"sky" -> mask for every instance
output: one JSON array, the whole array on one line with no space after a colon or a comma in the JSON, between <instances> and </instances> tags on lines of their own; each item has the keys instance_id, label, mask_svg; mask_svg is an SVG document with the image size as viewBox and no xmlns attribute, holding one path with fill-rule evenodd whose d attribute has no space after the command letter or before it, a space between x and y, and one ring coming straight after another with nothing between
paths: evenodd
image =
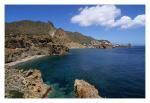
<instances>
[{"instance_id":1,"label":"sky","mask_svg":"<svg viewBox=\"0 0 150 103\"><path fill-rule=\"evenodd\" d=\"M134 45L145 45L145 6L143 5L6 5L5 8L5 22L10 22L24 20L42 21L45 22L50 21L58 28L62 28L67 31L78 32L79 32L85 35L90 36L96 39L102 39L109 40L114 43L118 43L125 44L130 42Z\"/></svg>"}]
</instances>

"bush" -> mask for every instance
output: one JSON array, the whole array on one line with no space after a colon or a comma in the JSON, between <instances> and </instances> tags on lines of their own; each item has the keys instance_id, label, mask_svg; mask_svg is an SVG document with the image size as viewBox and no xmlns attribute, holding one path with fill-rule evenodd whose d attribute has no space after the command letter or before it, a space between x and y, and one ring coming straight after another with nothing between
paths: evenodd
<instances>
[{"instance_id":1,"label":"bush","mask_svg":"<svg viewBox=\"0 0 150 103\"><path fill-rule=\"evenodd\" d=\"M12 98L23 98L24 93L23 95L23 93L16 90L10 90L9 93L10 94Z\"/></svg>"}]
</instances>

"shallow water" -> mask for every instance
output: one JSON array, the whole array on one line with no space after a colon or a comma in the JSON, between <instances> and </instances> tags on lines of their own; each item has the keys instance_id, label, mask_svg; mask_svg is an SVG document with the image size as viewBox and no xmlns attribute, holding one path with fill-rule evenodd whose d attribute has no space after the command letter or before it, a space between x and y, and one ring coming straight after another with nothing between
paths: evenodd
<instances>
[{"instance_id":1,"label":"shallow water","mask_svg":"<svg viewBox=\"0 0 150 103\"><path fill-rule=\"evenodd\" d=\"M103 49L72 49L70 50L70 54L62 56L49 56L40 58L35 60L31 60L27 62L17 65L17 67L27 69L33 68L36 69L40 69L42 74L43 81L48 84L51 85L54 91L49 95L50 99L51 97L56 98L69 98L74 97L73 87L75 78L76 79L83 79L94 85L99 91L101 96L103 97L110 98L144 98L145 96L145 47L143 46L135 46L137 47L127 48Z\"/></svg>"}]
</instances>

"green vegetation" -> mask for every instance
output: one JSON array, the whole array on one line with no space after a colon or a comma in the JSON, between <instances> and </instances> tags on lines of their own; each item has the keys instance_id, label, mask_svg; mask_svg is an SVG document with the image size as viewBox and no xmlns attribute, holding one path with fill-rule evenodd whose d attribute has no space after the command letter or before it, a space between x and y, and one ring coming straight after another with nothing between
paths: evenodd
<instances>
[{"instance_id":1,"label":"green vegetation","mask_svg":"<svg viewBox=\"0 0 150 103\"><path fill-rule=\"evenodd\" d=\"M59 28L58 29L54 27L53 22L52 24L49 20L47 23L38 21L22 20L24 21L19 21L8 23L5 24L5 31L6 37L10 37L18 35L30 35L28 36L35 35L47 35L45 34L49 35L50 32L54 32L55 30L58 31L54 34L59 36L56 37L59 37L59 42L61 42L62 40L63 43L74 42L81 44L90 44L92 40L96 40L91 37L85 36L82 34L78 32L74 32L64 31L63 29Z\"/></svg>"},{"instance_id":2,"label":"green vegetation","mask_svg":"<svg viewBox=\"0 0 150 103\"><path fill-rule=\"evenodd\" d=\"M85 36L82 34L78 32L67 32L68 36L69 37L71 41L76 42L80 44L90 44L92 40L96 40L91 37Z\"/></svg>"},{"instance_id":3,"label":"green vegetation","mask_svg":"<svg viewBox=\"0 0 150 103\"><path fill-rule=\"evenodd\" d=\"M50 25L51 27L50 23L41 22L39 21L35 22L27 20L22 20L24 21L19 21L10 23L6 23L5 28L6 26L5 30L6 28L5 32L6 36L8 34L24 34L33 35L44 34L48 34L48 33L51 28Z\"/></svg>"},{"instance_id":4,"label":"green vegetation","mask_svg":"<svg viewBox=\"0 0 150 103\"><path fill-rule=\"evenodd\" d=\"M24 93L23 95L23 93L16 90L12 90L10 91L9 92L10 96L13 98L23 98Z\"/></svg>"}]
</instances>

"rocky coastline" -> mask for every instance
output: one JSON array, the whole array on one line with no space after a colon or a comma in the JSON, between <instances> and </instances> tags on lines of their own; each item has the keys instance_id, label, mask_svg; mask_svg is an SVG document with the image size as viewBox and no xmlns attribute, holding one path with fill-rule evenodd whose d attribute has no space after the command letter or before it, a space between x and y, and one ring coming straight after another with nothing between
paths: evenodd
<instances>
[{"instance_id":1,"label":"rocky coastline","mask_svg":"<svg viewBox=\"0 0 150 103\"><path fill-rule=\"evenodd\" d=\"M112 44L110 41L106 40L97 40L91 37L89 37L85 36L78 32L72 32L66 31L60 28L56 28L51 22L46 23L29 21L19 21L21 22L6 23L5 34L5 97L8 98L46 98L48 94L52 91L52 88L44 83L41 77L41 73L40 71L35 69L26 70L13 68L13 66L20 63L25 62L32 59L36 59L44 56L51 55L63 55L68 53L70 48L100 48L104 49L111 48L130 48L131 44L126 45ZM95 87L83 80L75 80L75 85L74 83L75 90L75 94L77 98L101 98L99 95L98 91ZM38 29L38 28L42 28L43 29Z\"/></svg>"},{"instance_id":2,"label":"rocky coastline","mask_svg":"<svg viewBox=\"0 0 150 103\"><path fill-rule=\"evenodd\" d=\"M69 52L69 48L63 45L64 44L58 44L60 43L54 42L54 41L50 36L46 36L42 37L43 36L36 36L20 35L15 36L17 35L13 36L6 37L5 46L5 63L13 62L19 60L29 57L37 55L61 55L65 54Z\"/></svg>"},{"instance_id":3,"label":"rocky coastline","mask_svg":"<svg viewBox=\"0 0 150 103\"><path fill-rule=\"evenodd\" d=\"M13 68L12 66L5 65L5 98L48 98L48 94L51 93L52 93L53 89L52 87L44 83L41 76L41 72L40 71L36 69L32 69L26 70ZM75 98L103 98L99 95L99 91L94 86L87 82L83 80L80 80L76 79L74 83L74 90Z\"/></svg>"},{"instance_id":4,"label":"rocky coastline","mask_svg":"<svg viewBox=\"0 0 150 103\"><path fill-rule=\"evenodd\" d=\"M29 60L36 59L44 56L53 55L63 55L69 52L69 49L65 46L58 43L56 43L52 42L50 38L41 38L36 36L32 36L30 39L27 35L25 35L18 37L18 36L15 38L7 38L5 45L5 97L8 98L47 98L48 94L52 91L52 88L43 82L41 75L41 73L39 70L33 69L28 70L18 69L12 66L19 64L25 62ZM35 42L36 40L36 44Z\"/></svg>"},{"instance_id":5,"label":"rocky coastline","mask_svg":"<svg viewBox=\"0 0 150 103\"><path fill-rule=\"evenodd\" d=\"M31 70L16 69L12 67L8 66L5 66L5 97L8 98L44 98L42 97L46 98L48 94L51 90L51 87L43 83L43 80L42 80L40 71L35 69L33 70L29 69Z\"/></svg>"},{"instance_id":6,"label":"rocky coastline","mask_svg":"<svg viewBox=\"0 0 150 103\"><path fill-rule=\"evenodd\" d=\"M126 45L114 44L112 43L108 40L98 40L88 36L86 36L83 34L79 32L76 32L66 31L62 28L58 28L51 22L50 21L46 22L42 22L26 20L21 20L23 21L19 21L8 23L6 23L5 28L5 39L6 39L5 43L5 47L14 49L15 48L27 48L23 51L28 51L27 47L28 48L30 48L30 52L32 52L32 54L40 53L43 54L52 54L52 52L46 52L47 50L47 47L52 48L53 48L54 45L59 45L69 48L100 48L104 49L111 48L126 48L131 47L131 45L130 43ZM56 47L58 46L54 46ZM46 48L44 48L45 46ZM42 47L42 51L41 49ZM39 29L40 28L42 29Z\"/></svg>"},{"instance_id":7,"label":"rocky coastline","mask_svg":"<svg viewBox=\"0 0 150 103\"><path fill-rule=\"evenodd\" d=\"M23 59L18 60L13 62L5 63L5 66L10 66L8 67L14 66L21 63L31 60L40 58L45 56L47 55L35 55L33 56L29 56Z\"/></svg>"}]
</instances>

